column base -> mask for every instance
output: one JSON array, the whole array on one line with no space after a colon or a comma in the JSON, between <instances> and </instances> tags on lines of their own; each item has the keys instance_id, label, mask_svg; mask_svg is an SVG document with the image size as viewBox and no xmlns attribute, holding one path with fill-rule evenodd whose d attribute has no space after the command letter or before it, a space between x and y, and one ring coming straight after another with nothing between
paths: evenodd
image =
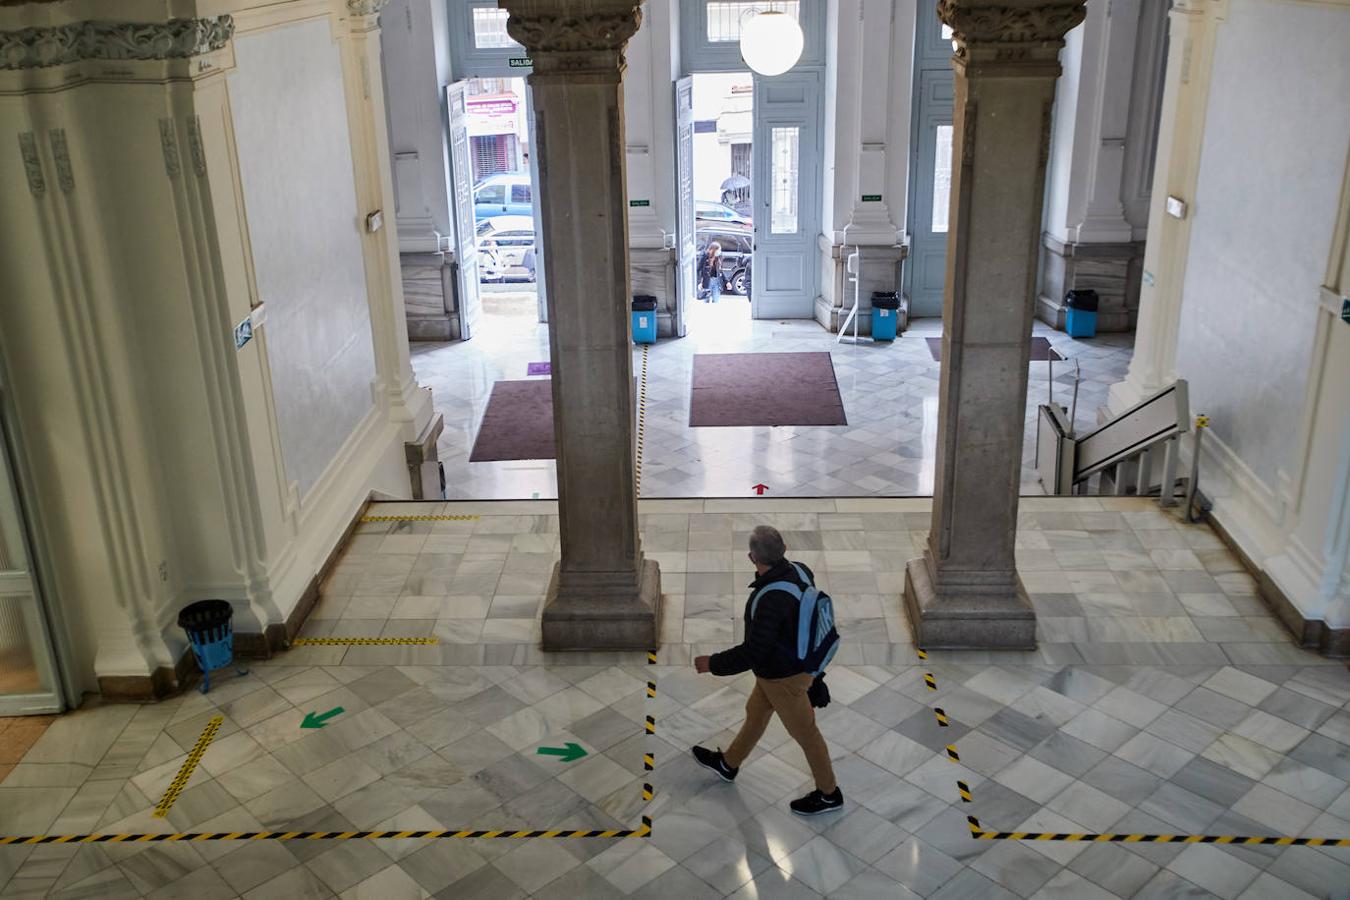
<instances>
[{"instance_id":1,"label":"column base","mask_svg":"<svg viewBox=\"0 0 1350 900\"><path fill-rule=\"evenodd\" d=\"M992 650L1031 650L1036 648L1035 613L1018 578L1012 593L940 594L933 583L926 557L907 562L904 596L905 609L913 628L916 646L929 649Z\"/></svg>"},{"instance_id":2,"label":"column base","mask_svg":"<svg viewBox=\"0 0 1350 900\"><path fill-rule=\"evenodd\" d=\"M589 590L582 584L570 584L565 591L560 586L561 563L555 565L549 585L542 617L542 646L545 651L648 650L658 647L661 606L660 574L658 562L645 558L641 563L638 593L625 596L601 589Z\"/></svg>"}]
</instances>

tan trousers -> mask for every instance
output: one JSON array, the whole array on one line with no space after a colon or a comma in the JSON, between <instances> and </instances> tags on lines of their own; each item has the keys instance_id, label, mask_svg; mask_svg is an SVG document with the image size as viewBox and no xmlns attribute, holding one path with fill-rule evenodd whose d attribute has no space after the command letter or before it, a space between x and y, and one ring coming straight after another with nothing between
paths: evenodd
<instances>
[{"instance_id":1,"label":"tan trousers","mask_svg":"<svg viewBox=\"0 0 1350 900\"><path fill-rule=\"evenodd\" d=\"M773 714L777 713L787 731L803 750L818 789L826 794L833 793L837 786L827 745L816 724L814 711L806 694L815 678L809 672L782 679L756 679L756 685L747 701L745 722L730 747L723 754L726 764L733 768L739 768L760 740Z\"/></svg>"}]
</instances>

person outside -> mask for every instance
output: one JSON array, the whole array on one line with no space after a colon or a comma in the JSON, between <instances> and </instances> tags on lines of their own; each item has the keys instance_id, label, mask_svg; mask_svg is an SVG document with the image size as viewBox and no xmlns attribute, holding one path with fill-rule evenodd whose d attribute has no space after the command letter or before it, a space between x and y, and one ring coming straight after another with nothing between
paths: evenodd
<instances>
[{"instance_id":1,"label":"person outside","mask_svg":"<svg viewBox=\"0 0 1350 900\"><path fill-rule=\"evenodd\" d=\"M699 281L701 293L705 302L715 303L719 301L723 283L722 274L721 245L717 240L710 240L707 245L699 263Z\"/></svg>"},{"instance_id":2,"label":"person outside","mask_svg":"<svg viewBox=\"0 0 1350 900\"><path fill-rule=\"evenodd\" d=\"M789 734L803 749L817 789L789 804L793 813L811 815L843 809L843 796L835 778L828 748L817 726L812 700L814 676L797 657L798 599L783 589L765 591L756 605L755 598L765 586L785 581L804 589L815 581L810 568L786 560L786 547L779 531L769 526L756 526L749 538L749 558L757 570L745 612L745 639L740 645L710 656L699 656L693 661L697 672L729 677L752 669L757 680L746 704L746 720L730 746L725 751L696 746L691 750L696 761L731 783L763 734L773 714L777 713Z\"/></svg>"}]
</instances>

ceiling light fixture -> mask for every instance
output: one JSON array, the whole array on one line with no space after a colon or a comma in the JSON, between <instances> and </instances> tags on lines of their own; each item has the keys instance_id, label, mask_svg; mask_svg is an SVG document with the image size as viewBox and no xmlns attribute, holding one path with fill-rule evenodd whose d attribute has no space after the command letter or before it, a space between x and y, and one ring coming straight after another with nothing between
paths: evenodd
<instances>
[{"instance_id":1,"label":"ceiling light fixture","mask_svg":"<svg viewBox=\"0 0 1350 900\"><path fill-rule=\"evenodd\" d=\"M741 30L740 49L743 60L754 72L766 76L775 76L785 73L795 65L801 57L804 46L804 37L801 27L792 16L782 12L766 11L757 14L744 23Z\"/></svg>"}]
</instances>

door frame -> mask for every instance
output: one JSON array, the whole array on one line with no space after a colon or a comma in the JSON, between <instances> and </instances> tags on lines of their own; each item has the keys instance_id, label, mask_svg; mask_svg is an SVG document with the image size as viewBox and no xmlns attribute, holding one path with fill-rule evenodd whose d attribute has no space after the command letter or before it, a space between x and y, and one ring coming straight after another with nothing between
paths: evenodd
<instances>
[{"instance_id":1,"label":"door frame","mask_svg":"<svg viewBox=\"0 0 1350 900\"><path fill-rule=\"evenodd\" d=\"M933 165L921 166L920 162L928 158L924 151L927 147L928 131L939 124L952 124L953 109L950 103L940 109L935 107L935 101L926 95L942 81L954 89L954 72L951 66L952 50L949 38L944 38L942 25L932 4L920 4L916 14L915 27L909 178L906 228L911 244L909 260L903 267L902 290L909 299L913 316L941 315L945 294L939 298L936 312L921 309L914 287L916 274L922 267L919 257L926 251L919 244L920 207L931 215ZM945 259L946 240L942 242ZM921 183L921 178L930 180L927 184ZM945 281L945 261L942 269Z\"/></svg>"},{"instance_id":2,"label":"door frame","mask_svg":"<svg viewBox=\"0 0 1350 900\"><path fill-rule=\"evenodd\" d=\"M460 340L468 340L473 337L482 306L472 178L472 148L463 119L467 114L467 85L465 80L457 80L446 87L447 154L449 158L451 214L455 229L454 247L457 273L457 304L459 316ZM463 130L462 150L456 153L457 133ZM473 249L470 254L464 248L471 244Z\"/></svg>"},{"instance_id":3,"label":"door frame","mask_svg":"<svg viewBox=\"0 0 1350 900\"><path fill-rule=\"evenodd\" d=\"M752 279L751 318L814 318L815 299L819 293L819 265L818 238L821 232L823 145L822 109L823 71L809 67L793 69L782 75L770 78L754 75L751 202L755 221L751 271L762 273ZM783 250L777 250L771 228L771 214L773 166L771 136L776 127L789 127L798 129L797 166L797 231L777 239ZM776 252L789 257L800 253L800 299L770 296L770 254ZM772 100L775 91L788 95L798 88L801 99Z\"/></svg>"},{"instance_id":4,"label":"door frame","mask_svg":"<svg viewBox=\"0 0 1350 900\"><path fill-rule=\"evenodd\" d=\"M70 651L63 620L58 609L50 605L44 587L53 583L51 561L35 538L37 527L33 507L29 501L36 494L27 475L26 457L13 424L16 420L3 361L0 357L0 480L0 503L6 492L12 496L18 535L19 552L24 554L34 606L30 622L37 626L29 638L42 644L33 648L41 677L51 688L46 692L0 696L0 716L48 714L59 713L78 706L80 694L71 678Z\"/></svg>"},{"instance_id":5,"label":"door frame","mask_svg":"<svg viewBox=\"0 0 1350 900\"><path fill-rule=\"evenodd\" d=\"M674 313L673 331L675 337L686 337L688 307L694 298L697 251L695 201L693 189L693 75L684 75L673 83L676 122L675 133L676 146L675 151L676 251L676 303ZM684 189L687 177L687 197Z\"/></svg>"}]
</instances>

